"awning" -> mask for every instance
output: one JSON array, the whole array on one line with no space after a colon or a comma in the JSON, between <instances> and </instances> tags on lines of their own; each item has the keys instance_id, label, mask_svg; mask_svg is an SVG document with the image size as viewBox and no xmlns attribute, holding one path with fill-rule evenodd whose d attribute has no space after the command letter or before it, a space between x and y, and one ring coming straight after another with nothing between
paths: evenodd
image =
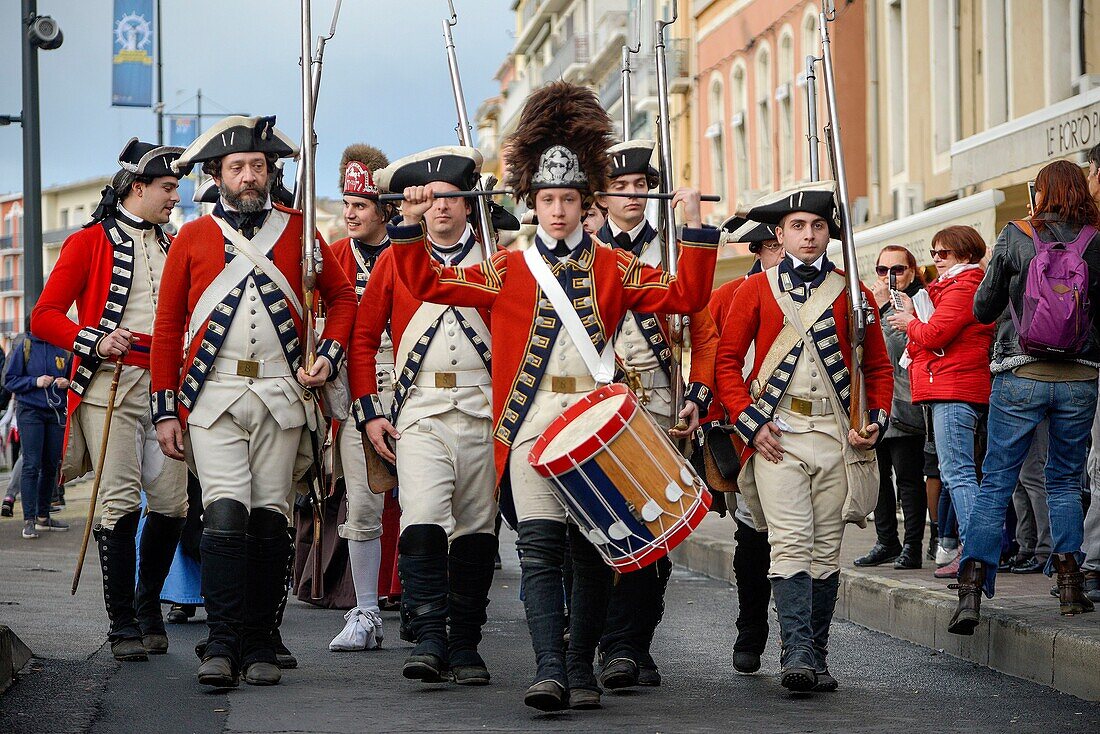
<instances>
[{"instance_id":1,"label":"awning","mask_svg":"<svg viewBox=\"0 0 1100 734\"><path fill-rule=\"evenodd\" d=\"M912 252L920 265L930 264L931 260L928 253L933 236L940 230L948 226L963 225L974 227L990 247L997 236L997 208L1006 198L1000 190L993 189L954 201L887 223L855 232L857 265L861 279L866 282L873 280L875 263L882 247L892 244L904 246ZM839 265L843 262L840 243L835 240L830 246L828 252L830 259Z\"/></svg>"}]
</instances>

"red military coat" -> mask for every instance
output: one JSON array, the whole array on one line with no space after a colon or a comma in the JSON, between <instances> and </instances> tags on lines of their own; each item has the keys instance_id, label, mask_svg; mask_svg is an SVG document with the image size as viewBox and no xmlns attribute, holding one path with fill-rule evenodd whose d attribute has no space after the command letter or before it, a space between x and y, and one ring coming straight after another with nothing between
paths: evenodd
<instances>
[{"instance_id":1,"label":"red military coat","mask_svg":"<svg viewBox=\"0 0 1100 734\"><path fill-rule=\"evenodd\" d=\"M433 302L489 309L492 340L492 370L495 458L498 480L503 479L511 447L511 437L502 436L502 421L521 367L531 347L530 339L538 306L539 288L524 260L523 251L499 251L488 261L472 267L444 267L430 258L423 225L391 228L395 260L400 277L415 296ZM643 264L629 252L596 246L585 234L586 252L580 265L592 274L593 311L602 328L605 341L611 337L627 310L654 313L693 313L705 307L708 290L704 284L711 282L717 251L718 231L685 229L679 262L679 276L674 278L659 269Z\"/></svg>"},{"instance_id":2,"label":"red military coat","mask_svg":"<svg viewBox=\"0 0 1100 734\"><path fill-rule=\"evenodd\" d=\"M163 274L152 345L151 366L154 403L162 406L173 403L175 391L179 390L184 364L192 364L202 340L195 338L189 346L183 343L191 315L204 291L225 267L225 241L223 233L210 214L184 225L170 250ZM317 281L318 289L327 309L324 331L317 351L321 353L325 342L336 345L336 354L341 353L348 340L356 308L354 292L343 270L327 245L321 240L322 266ZM302 298L302 215L298 211L274 205L289 216L289 222L271 250L271 258L298 296ZM304 343L304 321L290 308L300 342ZM176 412L184 423L189 410L181 404ZM166 392L171 392L171 400L164 401ZM165 415L154 415L154 420Z\"/></svg>"},{"instance_id":3,"label":"red military coat","mask_svg":"<svg viewBox=\"0 0 1100 734\"><path fill-rule=\"evenodd\" d=\"M405 283L399 278L393 246L379 256L359 306L348 349L349 380L352 397L357 399L358 419L364 422L377 417L388 417L387 410L377 402L377 354L384 331L389 327L394 348L395 369L400 374L408 355L398 353L406 327L426 299L417 298ZM480 314L487 325L490 321L489 311L481 307Z\"/></svg>"},{"instance_id":4,"label":"red military coat","mask_svg":"<svg viewBox=\"0 0 1100 734\"><path fill-rule=\"evenodd\" d=\"M734 422L754 401L742 373L749 345L755 344L755 355L751 378L757 379L765 357L784 326L784 316L774 296L766 274L758 273L747 278L738 286L731 287L733 292L720 333L719 349L716 364L717 387L719 399ZM872 415L885 416L889 413L893 391L892 369L880 328L868 328L865 335L862 368L867 397L866 407ZM839 346L846 365L851 373L851 342L849 332L849 309L847 292L843 291L835 300L832 307ZM742 453L742 465L752 454L754 450L750 444ZM874 303L871 292L863 287L868 302ZM838 268L835 273L844 275Z\"/></svg>"}]
</instances>

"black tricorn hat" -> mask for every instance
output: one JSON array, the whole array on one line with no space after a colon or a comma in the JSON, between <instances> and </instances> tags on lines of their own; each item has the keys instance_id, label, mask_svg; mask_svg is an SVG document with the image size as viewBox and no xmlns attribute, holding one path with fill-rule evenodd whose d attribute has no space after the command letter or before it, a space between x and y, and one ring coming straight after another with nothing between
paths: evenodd
<instances>
[{"instance_id":1,"label":"black tricorn hat","mask_svg":"<svg viewBox=\"0 0 1100 734\"><path fill-rule=\"evenodd\" d=\"M472 190L477 183L483 159L482 155L476 148L464 146L440 146L399 159L374 174L375 185L382 191L400 193L409 186L421 186L436 182L450 183L460 190Z\"/></svg>"},{"instance_id":2,"label":"black tricorn hat","mask_svg":"<svg viewBox=\"0 0 1100 734\"><path fill-rule=\"evenodd\" d=\"M519 219L502 205L496 202L488 202L490 209L490 217L493 229L497 231L518 231L521 227Z\"/></svg>"},{"instance_id":3,"label":"black tricorn hat","mask_svg":"<svg viewBox=\"0 0 1100 734\"><path fill-rule=\"evenodd\" d=\"M830 236L839 240L842 236L839 208L836 203L836 183L830 179L808 183L801 186L767 195L757 200L747 214L748 218L761 223L779 225L784 217L795 212L805 212L821 216L828 224Z\"/></svg>"},{"instance_id":4,"label":"black tricorn hat","mask_svg":"<svg viewBox=\"0 0 1100 734\"><path fill-rule=\"evenodd\" d=\"M276 116L250 117L235 115L224 118L202 133L183 153L173 166L179 170L197 163L219 158L234 153L255 152L274 155L279 158L297 157L299 149L293 141L275 127Z\"/></svg>"},{"instance_id":5,"label":"black tricorn hat","mask_svg":"<svg viewBox=\"0 0 1100 734\"><path fill-rule=\"evenodd\" d=\"M725 220L720 227L731 235L726 240L735 243L745 243L749 245L749 250L754 253L759 252L763 243L777 240L774 225L756 222L739 215L734 215Z\"/></svg>"},{"instance_id":6,"label":"black tricorn hat","mask_svg":"<svg viewBox=\"0 0 1100 734\"><path fill-rule=\"evenodd\" d=\"M218 186L213 178L209 177L204 180L196 189L193 195L193 202L198 203L216 204L219 199L220 195Z\"/></svg>"},{"instance_id":7,"label":"black tricorn hat","mask_svg":"<svg viewBox=\"0 0 1100 734\"><path fill-rule=\"evenodd\" d=\"M651 162L656 145L654 141L637 139L623 142L611 147L608 152L611 167L609 175L611 179L626 175L642 174L646 175L648 187L654 190L659 184L659 171Z\"/></svg>"},{"instance_id":8,"label":"black tricorn hat","mask_svg":"<svg viewBox=\"0 0 1100 734\"><path fill-rule=\"evenodd\" d=\"M170 146L159 146L155 144L140 141L137 137L132 137L126 144L120 153L118 159L120 166L125 170L136 175L154 178L166 176L172 176L178 178L185 176L190 172L191 166L176 168L173 165L185 151L182 147Z\"/></svg>"}]
</instances>

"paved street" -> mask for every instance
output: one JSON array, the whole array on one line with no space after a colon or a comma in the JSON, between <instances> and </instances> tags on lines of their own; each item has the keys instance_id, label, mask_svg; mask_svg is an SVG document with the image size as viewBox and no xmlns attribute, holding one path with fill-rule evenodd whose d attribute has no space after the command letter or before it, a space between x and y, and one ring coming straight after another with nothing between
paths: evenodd
<instances>
[{"instance_id":1,"label":"paved street","mask_svg":"<svg viewBox=\"0 0 1100 734\"><path fill-rule=\"evenodd\" d=\"M770 645L763 674L746 678L730 672L735 593L727 584L677 570L670 586L668 614L659 631L656 651L667 681L660 689L606 696L603 711L538 715L520 701L532 671L532 655L518 596L518 569L509 535L504 541L505 568L497 577L483 651L495 679L491 686L478 689L412 684L400 677L400 666L409 646L398 639L396 614L385 613L387 639L383 651L333 655L326 644L342 623L341 612L318 610L294 601L287 614L283 633L302 663L276 688L243 687L228 693L208 693L195 683L193 646L205 633L201 623L170 628L172 648L167 656L136 664L115 664L103 643L107 620L101 606L97 565L89 562L77 597L68 594L84 503L76 500L63 515L75 525L70 533L49 535L36 542L20 540L16 520L0 521L0 623L11 625L38 656L0 699L0 732L189 733L418 731L423 732L525 731L736 732L969 732L980 726L988 732L1095 732L1100 720L1099 706L843 622L835 626L832 667L843 686L836 694L799 698L786 693L775 680L777 649Z\"/></svg>"}]
</instances>

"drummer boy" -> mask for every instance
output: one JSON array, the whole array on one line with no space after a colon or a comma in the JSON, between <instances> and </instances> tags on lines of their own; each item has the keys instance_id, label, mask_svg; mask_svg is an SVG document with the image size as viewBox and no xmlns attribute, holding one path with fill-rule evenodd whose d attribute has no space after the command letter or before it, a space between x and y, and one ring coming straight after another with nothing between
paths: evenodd
<instances>
[{"instance_id":1,"label":"drummer boy","mask_svg":"<svg viewBox=\"0 0 1100 734\"><path fill-rule=\"evenodd\" d=\"M680 245L678 278L643 264L630 252L596 246L581 225L582 215L607 180L611 121L590 90L558 80L535 92L527 103L516 130L506 144L513 195L533 209L539 222L534 244L528 251L500 251L488 261L471 267L443 267L429 257L422 220L434 197L434 185L405 189L401 224L390 229L399 275L418 299L491 310L492 366L495 461L503 510L518 532L525 608L536 659L536 674L524 703L539 710L599 708L600 692L593 670L593 655L601 633L611 586L612 570L568 517L551 484L533 469L527 459L534 442L555 418L613 375L614 353L607 340L628 310L664 313L693 313L705 307L717 252L718 230L702 230L698 191L676 191L674 205L683 204L687 220ZM563 565L568 542L574 568L568 651L564 642Z\"/></svg>"}]
</instances>

